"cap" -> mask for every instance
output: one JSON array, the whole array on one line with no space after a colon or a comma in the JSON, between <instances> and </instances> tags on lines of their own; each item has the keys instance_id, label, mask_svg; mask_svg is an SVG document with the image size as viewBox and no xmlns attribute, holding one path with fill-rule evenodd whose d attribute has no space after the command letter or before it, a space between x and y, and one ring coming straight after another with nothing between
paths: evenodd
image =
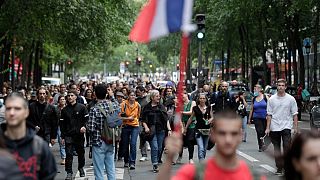
<instances>
[{"instance_id":1,"label":"cap","mask_svg":"<svg viewBox=\"0 0 320 180\"><path fill-rule=\"evenodd\" d=\"M32 97L35 97L36 96L36 92L34 91L32 91L31 94Z\"/></svg>"},{"instance_id":2,"label":"cap","mask_svg":"<svg viewBox=\"0 0 320 180\"><path fill-rule=\"evenodd\" d=\"M122 92L118 91L116 94L116 96L119 96L124 97L124 94Z\"/></svg>"}]
</instances>

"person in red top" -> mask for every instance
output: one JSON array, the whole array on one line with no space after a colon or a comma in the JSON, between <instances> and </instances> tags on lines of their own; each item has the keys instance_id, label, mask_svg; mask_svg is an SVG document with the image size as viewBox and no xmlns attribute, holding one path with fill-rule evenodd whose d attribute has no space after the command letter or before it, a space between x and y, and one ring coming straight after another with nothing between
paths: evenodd
<instances>
[{"instance_id":1,"label":"person in red top","mask_svg":"<svg viewBox=\"0 0 320 180\"><path fill-rule=\"evenodd\" d=\"M200 165L194 164L188 164L181 167L173 177L170 177L171 163L175 155L180 151L182 144L181 135L177 134L174 134L166 139L167 159L165 163L162 167L158 176L158 180L166 180L170 179L175 180L211 179L228 180L254 180L250 170L244 161L238 158L236 152L237 147L241 143L242 139L242 119L234 112L220 112L215 115L214 120L214 125L211 130L210 139L216 143L216 150L214 155L209 159L199 163L203 163L201 173L200 170ZM202 178L198 178L200 174Z\"/></svg>"}]
</instances>

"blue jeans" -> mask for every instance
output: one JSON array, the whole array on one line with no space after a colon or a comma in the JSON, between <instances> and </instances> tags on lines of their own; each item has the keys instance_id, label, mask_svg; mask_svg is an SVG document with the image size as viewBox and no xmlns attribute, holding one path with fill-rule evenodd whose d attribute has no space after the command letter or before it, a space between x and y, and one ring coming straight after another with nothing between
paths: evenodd
<instances>
[{"instance_id":1,"label":"blue jeans","mask_svg":"<svg viewBox=\"0 0 320 180\"><path fill-rule=\"evenodd\" d=\"M139 133L139 127L129 126L124 126L126 127L122 128L121 140L123 144L122 143L124 150L123 148L124 160L125 163L129 163L135 165L137 148L136 149L137 140ZM129 153L129 144L130 146L130 156Z\"/></svg>"},{"instance_id":2,"label":"blue jeans","mask_svg":"<svg viewBox=\"0 0 320 180\"><path fill-rule=\"evenodd\" d=\"M66 159L65 145L62 145L61 140L61 132L60 127L58 127L57 134L58 141L60 149L61 160L62 159Z\"/></svg>"},{"instance_id":3,"label":"blue jeans","mask_svg":"<svg viewBox=\"0 0 320 180\"><path fill-rule=\"evenodd\" d=\"M153 137L151 141L149 141L151 149L151 160L153 165L157 165L160 160L159 158L161 154L163 144L165 136L165 132L163 129L162 131L156 132Z\"/></svg>"},{"instance_id":4,"label":"blue jeans","mask_svg":"<svg viewBox=\"0 0 320 180\"><path fill-rule=\"evenodd\" d=\"M245 140L246 142L247 134L247 116L246 116L242 118L242 129L243 135L242 136L242 140Z\"/></svg>"},{"instance_id":5,"label":"blue jeans","mask_svg":"<svg viewBox=\"0 0 320 180\"><path fill-rule=\"evenodd\" d=\"M95 179L98 180L103 180L104 168L105 167L107 174L107 176L108 180L115 180L115 173L114 154L114 146L111 144L107 144L103 142L102 141L102 145L100 147L98 146L93 146L92 149L92 154L94 169Z\"/></svg>"},{"instance_id":6,"label":"blue jeans","mask_svg":"<svg viewBox=\"0 0 320 180\"><path fill-rule=\"evenodd\" d=\"M197 134L196 132L196 140L198 148L198 159L200 160L204 160L206 156L206 152L208 144L209 138L209 136L207 135Z\"/></svg>"}]
</instances>

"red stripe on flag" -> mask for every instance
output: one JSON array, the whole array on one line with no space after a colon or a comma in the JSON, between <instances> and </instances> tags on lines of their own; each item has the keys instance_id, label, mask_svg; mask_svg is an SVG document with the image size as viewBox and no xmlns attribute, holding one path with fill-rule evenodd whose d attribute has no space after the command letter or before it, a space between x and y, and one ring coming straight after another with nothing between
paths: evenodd
<instances>
[{"instance_id":1,"label":"red stripe on flag","mask_svg":"<svg viewBox=\"0 0 320 180\"><path fill-rule=\"evenodd\" d=\"M186 62L188 51L189 38L187 34L183 33L181 42L180 61L180 79L178 84L177 99L178 102L177 105L175 117L176 117L174 125L174 131L180 133L181 131L181 125L180 123L182 116L181 112L183 111L183 91L183 86L185 78L185 72Z\"/></svg>"},{"instance_id":2,"label":"red stripe on flag","mask_svg":"<svg viewBox=\"0 0 320 180\"><path fill-rule=\"evenodd\" d=\"M132 29L129 35L129 39L132 41L144 43L146 43L150 41L150 35L151 27L153 22L153 18L154 18L156 12L157 0L150 0L146 6L142 9Z\"/></svg>"}]
</instances>

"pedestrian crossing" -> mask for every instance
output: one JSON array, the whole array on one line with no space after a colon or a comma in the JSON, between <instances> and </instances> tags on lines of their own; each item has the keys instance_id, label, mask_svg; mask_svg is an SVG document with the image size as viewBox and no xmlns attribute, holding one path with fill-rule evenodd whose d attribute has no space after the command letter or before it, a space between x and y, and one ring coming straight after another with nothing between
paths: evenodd
<instances>
[{"instance_id":1,"label":"pedestrian crossing","mask_svg":"<svg viewBox=\"0 0 320 180\"><path fill-rule=\"evenodd\" d=\"M80 175L78 171L75 177L76 180L95 180L94 172L94 168L92 167L87 167L89 168L84 168L84 169L86 176L87 177L80 177ZM124 168L116 168L116 179L119 180L123 180L124 178ZM104 179L108 180L107 179L107 175L105 174L104 174Z\"/></svg>"}]
</instances>

